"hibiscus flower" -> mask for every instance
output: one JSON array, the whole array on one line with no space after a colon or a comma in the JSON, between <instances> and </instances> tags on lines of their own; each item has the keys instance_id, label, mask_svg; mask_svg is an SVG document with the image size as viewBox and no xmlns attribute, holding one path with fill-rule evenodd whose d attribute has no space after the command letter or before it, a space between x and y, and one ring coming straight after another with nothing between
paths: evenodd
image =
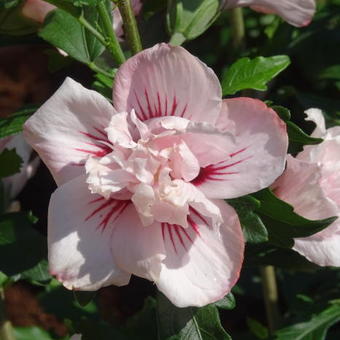
<instances>
[{"instance_id":1,"label":"hibiscus flower","mask_svg":"<svg viewBox=\"0 0 340 340\"><path fill-rule=\"evenodd\" d=\"M277 14L290 24L298 27L305 26L309 24L315 12L315 0L224 0L223 4L224 8L228 9L232 8L241 7L250 7L254 10L265 13L269 14L270 13Z\"/></svg>"},{"instance_id":2,"label":"hibiscus flower","mask_svg":"<svg viewBox=\"0 0 340 340\"><path fill-rule=\"evenodd\" d=\"M268 187L284 170L288 140L285 125L275 112L259 100L244 98L231 99L222 101L220 84L214 72L183 48L159 44L134 56L121 66L116 75L113 93L113 105L97 92L85 89L69 77L56 93L26 122L24 130L26 138L49 168L59 187L52 196L49 208L48 234L50 271L69 289L95 290L103 286L127 284L131 274L151 280L177 306L201 306L218 300L228 293L238 279L243 259L244 241L237 214L223 199L241 196Z\"/></svg>"},{"instance_id":3,"label":"hibiscus flower","mask_svg":"<svg viewBox=\"0 0 340 340\"><path fill-rule=\"evenodd\" d=\"M273 186L274 192L278 197L292 205L297 213L307 218L316 220L340 215L340 128L339 126L326 129L324 118L320 110L316 109L311 109L306 111L307 119L315 122L317 126L312 135L313 137L324 138L323 142L317 145L307 146L295 158L288 156L287 168L282 176L277 180ZM309 237L295 239L294 249L309 260L321 266L340 266L340 256L339 252L340 236L340 220L336 219L328 228Z\"/></svg>"}]
</instances>

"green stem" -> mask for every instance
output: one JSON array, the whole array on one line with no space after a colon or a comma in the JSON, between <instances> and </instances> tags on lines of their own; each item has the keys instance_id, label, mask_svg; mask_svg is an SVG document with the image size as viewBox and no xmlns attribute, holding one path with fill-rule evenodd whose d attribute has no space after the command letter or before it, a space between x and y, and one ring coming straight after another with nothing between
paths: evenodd
<instances>
[{"instance_id":1,"label":"green stem","mask_svg":"<svg viewBox=\"0 0 340 340\"><path fill-rule=\"evenodd\" d=\"M245 42L245 29L243 16L243 12L242 8L234 8L230 10L230 21L231 27L232 45L233 49L235 52L239 52L244 46Z\"/></svg>"},{"instance_id":2,"label":"green stem","mask_svg":"<svg viewBox=\"0 0 340 340\"><path fill-rule=\"evenodd\" d=\"M130 46L132 53L135 54L142 50L142 45L136 21L135 16L132 9L130 0L116 0L120 12L123 20L125 34Z\"/></svg>"},{"instance_id":3,"label":"green stem","mask_svg":"<svg viewBox=\"0 0 340 340\"><path fill-rule=\"evenodd\" d=\"M11 324L10 321L6 320L5 313L5 297L4 290L1 286L0 289L0 340L15 340L15 338L13 333L13 329Z\"/></svg>"},{"instance_id":4,"label":"green stem","mask_svg":"<svg viewBox=\"0 0 340 340\"><path fill-rule=\"evenodd\" d=\"M265 306L268 324L269 330L271 335L274 333L278 326L279 321L280 317L279 318L278 299L278 293L275 272L275 270L273 266L268 265L261 267L261 276L263 289L263 293L265 302Z\"/></svg>"},{"instance_id":5,"label":"green stem","mask_svg":"<svg viewBox=\"0 0 340 340\"><path fill-rule=\"evenodd\" d=\"M170 39L169 43L173 45L178 46L182 45L186 40L185 36L181 33L177 32L173 34Z\"/></svg>"},{"instance_id":6,"label":"green stem","mask_svg":"<svg viewBox=\"0 0 340 340\"><path fill-rule=\"evenodd\" d=\"M104 36L91 25L82 15L78 18L78 21L90 32L105 46L108 46L108 42L106 41Z\"/></svg>"},{"instance_id":7,"label":"green stem","mask_svg":"<svg viewBox=\"0 0 340 340\"><path fill-rule=\"evenodd\" d=\"M96 64L92 62L87 64L89 68L95 72L102 74L110 78L113 78L113 75L96 65Z\"/></svg>"},{"instance_id":8,"label":"green stem","mask_svg":"<svg viewBox=\"0 0 340 340\"><path fill-rule=\"evenodd\" d=\"M113 28L113 25L104 1L100 1L97 7L100 18L101 17L103 25L107 40L107 46L114 59L119 65L123 63L126 60Z\"/></svg>"}]
</instances>

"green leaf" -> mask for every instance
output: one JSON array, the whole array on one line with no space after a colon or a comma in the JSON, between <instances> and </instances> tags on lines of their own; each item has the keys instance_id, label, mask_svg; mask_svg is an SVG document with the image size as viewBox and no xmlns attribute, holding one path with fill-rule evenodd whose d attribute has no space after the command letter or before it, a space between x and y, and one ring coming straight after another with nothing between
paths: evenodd
<instances>
[{"instance_id":1,"label":"green leaf","mask_svg":"<svg viewBox=\"0 0 340 340\"><path fill-rule=\"evenodd\" d=\"M20 2L22 2L22 0L4 0L4 1L0 3L0 9L4 8L5 9L11 8L16 6L19 5Z\"/></svg>"},{"instance_id":2,"label":"green leaf","mask_svg":"<svg viewBox=\"0 0 340 340\"><path fill-rule=\"evenodd\" d=\"M0 34L2 34L14 36L18 36L25 35L35 32L37 29L37 25L31 20L27 18L22 15L22 6L16 6L14 2L3 3L1 0L0 5Z\"/></svg>"},{"instance_id":3,"label":"green leaf","mask_svg":"<svg viewBox=\"0 0 340 340\"><path fill-rule=\"evenodd\" d=\"M261 202L250 195L239 198L227 200L230 205L234 207L239 217L243 230L244 235L247 242L254 243L259 243L268 241L268 234L267 230L260 217L255 213L255 209L260 208Z\"/></svg>"},{"instance_id":4,"label":"green leaf","mask_svg":"<svg viewBox=\"0 0 340 340\"><path fill-rule=\"evenodd\" d=\"M168 3L167 19L168 29L172 36L170 42L173 44L180 45L186 40L191 40L199 36L207 30L217 17L220 11L220 0L170 0Z\"/></svg>"},{"instance_id":5,"label":"green leaf","mask_svg":"<svg viewBox=\"0 0 340 340\"><path fill-rule=\"evenodd\" d=\"M280 106L272 106L271 108L285 121L287 126L287 130L290 142L293 142L298 143L304 145L312 145L321 143L324 140L320 138L315 138L310 136L307 134L300 128L294 123L290 121L291 116L290 112L287 108Z\"/></svg>"},{"instance_id":6,"label":"green leaf","mask_svg":"<svg viewBox=\"0 0 340 340\"><path fill-rule=\"evenodd\" d=\"M11 276L23 273L26 279L29 277L33 280L37 279L36 272L31 271L31 278L29 270L42 270L42 267L38 268L36 267L39 263L47 258L47 252L46 239L31 226L36 221L31 214L19 212L21 213L8 213L0 216L0 270L8 276Z\"/></svg>"},{"instance_id":7,"label":"green leaf","mask_svg":"<svg viewBox=\"0 0 340 340\"><path fill-rule=\"evenodd\" d=\"M128 319L122 330L126 336L128 340L148 340L157 338L156 303L155 299L149 296L145 300L143 308L138 312Z\"/></svg>"},{"instance_id":8,"label":"green leaf","mask_svg":"<svg viewBox=\"0 0 340 340\"><path fill-rule=\"evenodd\" d=\"M228 294L220 300L214 303L215 306L221 309L228 310L234 309L236 305L236 303L234 295L231 293Z\"/></svg>"},{"instance_id":9,"label":"green leaf","mask_svg":"<svg viewBox=\"0 0 340 340\"><path fill-rule=\"evenodd\" d=\"M269 337L269 333L268 328L264 326L258 321L252 318L247 317L247 321L246 319L247 325L252 333L259 339L266 339Z\"/></svg>"},{"instance_id":10,"label":"green leaf","mask_svg":"<svg viewBox=\"0 0 340 340\"><path fill-rule=\"evenodd\" d=\"M307 134L300 128L297 125L290 121L286 122L287 126L287 130L290 142L294 142L299 143L305 145L313 145L321 143L323 140L322 138L318 138L312 137Z\"/></svg>"},{"instance_id":11,"label":"green leaf","mask_svg":"<svg viewBox=\"0 0 340 340\"><path fill-rule=\"evenodd\" d=\"M320 313L313 316L308 321L300 323L295 324L284 328L276 332L274 339L277 340L324 340L326 337L329 328L334 324L340 321L340 304L334 304L329 307Z\"/></svg>"},{"instance_id":12,"label":"green leaf","mask_svg":"<svg viewBox=\"0 0 340 340\"><path fill-rule=\"evenodd\" d=\"M336 217L332 217L321 220L309 220L295 213L292 206L276 197L269 189L264 189L253 195L261 202L261 206L256 209L265 225L269 234L269 240L276 245L287 247L292 247L294 242L292 238L305 237L310 236L326 228L338 218Z\"/></svg>"},{"instance_id":13,"label":"green leaf","mask_svg":"<svg viewBox=\"0 0 340 340\"><path fill-rule=\"evenodd\" d=\"M62 10L56 10L50 14L46 20L43 29L39 32L39 36L53 45L65 51L68 55L81 62L87 64L94 61L105 49L103 45L96 39L92 33L91 33L80 24L77 19L68 13ZM98 13L92 9L88 8L84 12L85 17L91 22L95 22L98 15Z\"/></svg>"},{"instance_id":14,"label":"green leaf","mask_svg":"<svg viewBox=\"0 0 340 340\"><path fill-rule=\"evenodd\" d=\"M31 326L33 327L15 327L14 330L15 339L18 340L26 340L30 339L39 340L53 340L53 338L45 331L35 326Z\"/></svg>"},{"instance_id":15,"label":"green leaf","mask_svg":"<svg viewBox=\"0 0 340 340\"><path fill-rule=\"evenodd\" d=\"M37 284L39 283L48 281L52 279L51 275L49 274L48 267L48 263L47 259L43 259L36 265L30 269L27 270L20 273L20 279L28 280L32 283Z\"/></svg>"},{"instance_id":16,"label":"green leaf","mask_svg":"<svg viewBox=\"0 0 340 340\"><path fill-rule=\"evenodd\" d=\"M2 138L21 132L22 130L23 125L28 118L36 111L36 107L27 107L29 108L24 108L6 118L0 118L0 138Z\"/></svg>"},{"instance_id":17,"label":"green leaf","mask_svg":"<svg viewBox=\"0 0 340 340\"><path fill-rule=\"evenodd\" d=\"M73 291L73 292L75 299L77 302L81 307L85 307L87 305L92 301L96 294L96 292L90 291Z\"/></svg>"},{"instance_id":18,"label":"green leaf","mask_svg":"<svg viewBox=\"0 0 340 340\"><path fill-rule=\"evenodd\" d=\"M231 340L231 338L222 327L219 317L217 307L212 304L201 308L178 308L171 304L171 302L164 296L158 293L158 303L157 307L158 323L159 338L163 340L197 339L202 340Z\"/></svg>"},{"instance_id":19,"label":"green leaf","mask_svg":"<svg viewBox=\"0 0 340 340\"><path fill-rule=\"evenodd\" d=\"M286 68L287 68L290 63L289 57L284 55L277 55L279 56L267 57L262 57L262 56L251 59L247 57L240 59L230 66L224 74L222 78L222 89L223 95L232 95L241 90L252 89L263 91L267 90L267 83L271 80Z\"/></svg>"},{"instance_id":20,"label":"green leaf","mask_svg":"<svg viewBox=\"0 0 340 340\"><path fill-rule=\"evenodd\" d=\"M0 154L0 165L1 163L0 171L0 178L6 177L14 174L20 171L20 168L22 163L22 159L17 154L15 150L16 149L7 150L9 149L4 149Z\"/></svg>"}]
</instances>

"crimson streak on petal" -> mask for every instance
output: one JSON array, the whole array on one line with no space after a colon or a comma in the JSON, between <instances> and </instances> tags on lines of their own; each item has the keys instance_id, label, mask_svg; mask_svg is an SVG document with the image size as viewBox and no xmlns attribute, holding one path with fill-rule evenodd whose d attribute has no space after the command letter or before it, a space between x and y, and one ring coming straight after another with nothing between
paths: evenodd
<instances>
[{"instance_id":1,"label":"crimson streak on petal","mask_svg":"<svg viewBox=\"0 0 340 340\"><path fill-rule=\"evenodd\" d=\"M97 229L101 230L105 230L109 223L113 224L131 202L132 201L126 200L118 200L110 198L106 200L102 197L99 197L87 203L91 204L96 203L100 203L100 205L95 208L85 219L85 222L97 215L99 215L100 219L100 223L98 224Z\"/></svg>"},{"instance_id":2,"label":"crimson streak on petal","mask_svg":"<svg viewBox=\"0 0 340 340\"><path fill-rule=\"evenodd\" d=\"M223 176L230 175L235 175L240 173L237 171L226 171L226 170L243 162L251 158L253 156L249 156L237 161L228 164L224 164L229 161L229 159L219 162L215 164L212 164L200 169L200 171L197 177L190 182L197 186L201 185L207 181L225 181L229 180ZM231 158L235 157L235 156L240 154L248 148L244 148L228 155Z\"/></svg>"},{"instance_id":3,"label":"crimson streak on petal","mask_svg":"<svg viewBox=\"0 0 340 340\"><path fill-rule=\"evenodd\" d=\"M93 129L95 130L103 136L99 137L84 131L79 131L79 133L89 138L94 142L92 143L85 142L84 144L95 147L96 148L100 150L92 150L84 148L75 148L76 151L78 151L92 155L98 157L104 157L104 156L112 151L112 148L108 145L110 142L105 134L101 129L95 128Z\"/></svg>"},{"instance_id":4,"label":"crimson streak on petal","mask_svg":"<svg viewBox=\"0 0 340 340\"><path fill-rule=\"evenodd\" d=\"M179 103L175 94L173 97L172 104L170 99L170 107L168 107L168 99L165 95L163 101L159 92L156 93L156 98L152 98L149 93L147 89L144 89L144 97L140 98L135 91L134 95L136 99L138 107L135 108L137 117L143 121L154 118L162 117L170 115L171 116L176 116L183 117L186 112L187 108L187 104L184 105L181 112L177 112L179 108Z\"/></svg>"}]
</instances>

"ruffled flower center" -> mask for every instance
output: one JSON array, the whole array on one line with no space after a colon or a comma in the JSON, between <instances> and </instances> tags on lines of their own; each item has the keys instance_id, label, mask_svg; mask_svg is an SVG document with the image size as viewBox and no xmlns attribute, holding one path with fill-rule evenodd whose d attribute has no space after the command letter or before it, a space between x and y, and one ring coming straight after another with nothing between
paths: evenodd
<instances>
[{"instance_id":1,"label":"ruffled flower center","mask_svg":"<svg viewBox=\"0 0 340 340\"><path fill-rule=\"evenodd\" d=\"M114 116L106 130L112 151L103 157L90 156L86 162L85 167L87 175L87 183L90 191L100 195L107 199L111 198L129 200L134 204L144 226L150 225L157 222L174 224L187 227L187 218L189 214L190 207L198 209L207 216L211 217L213 222L220 223L221 219L219 209L198 190L190 181L197 177L200 171L200 164L185 142L180 136L190 122L183 118L176 117L155 119L147 125L138 119L133 110L130 114L120 113Z\"/></svg>"}]
</instances>

